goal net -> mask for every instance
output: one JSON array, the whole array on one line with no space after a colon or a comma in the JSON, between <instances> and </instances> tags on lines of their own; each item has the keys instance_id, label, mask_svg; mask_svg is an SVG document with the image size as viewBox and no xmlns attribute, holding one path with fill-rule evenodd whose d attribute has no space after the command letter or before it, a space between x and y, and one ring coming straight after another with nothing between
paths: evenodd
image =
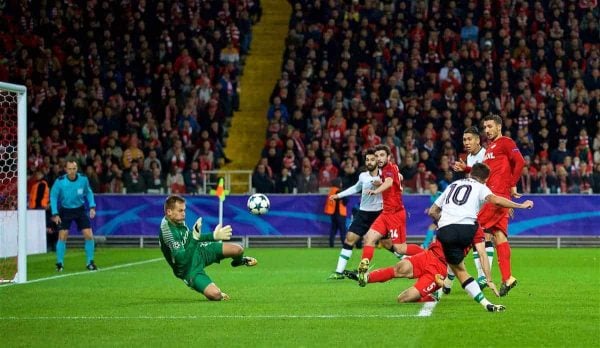
<instances>
[{"instance_id":1,"label":"goal net","mask_svg":"<svg viewBox=\"0 0 600 348\"><path fill-rule=\"evenodd\" d=\"M26 235L26 179L26 138L27 134L26 109L26 88L23 86L0 82L0 283L11 282L26 282L27 278L26 258L27 254Z\"/></svg>"}]
</instances>

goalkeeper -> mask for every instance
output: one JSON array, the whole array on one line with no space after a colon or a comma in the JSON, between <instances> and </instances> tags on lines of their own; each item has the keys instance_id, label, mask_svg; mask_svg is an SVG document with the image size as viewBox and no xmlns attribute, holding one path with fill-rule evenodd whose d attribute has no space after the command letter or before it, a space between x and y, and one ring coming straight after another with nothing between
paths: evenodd
<instances>
[{"instance_id":1,"label":"goalkeeper","mask_svg":"<svg viewBox=\"0 0 600 348\"><path fill-rule=\"evenodd\" d=\"M185 224L186 201L182 196L172 195L166 199L164 207L165 215L161 222L160 229L159 242L163 255L173 270L175 276L181 279L191 288L203 294L207 299L215 301L228 300L229 296L221 291L205 272L206 267L225 258L232 257L231 265L235 267L242 266L254 266L258 263L253 257L243 256L244 249L239 245L219 242L223 240L230 240L232 233L232 229L230 225L225 226L217 225L213 233L201 234L202 218L198 218L191 231Z\"/></svg>"}]
</instances>

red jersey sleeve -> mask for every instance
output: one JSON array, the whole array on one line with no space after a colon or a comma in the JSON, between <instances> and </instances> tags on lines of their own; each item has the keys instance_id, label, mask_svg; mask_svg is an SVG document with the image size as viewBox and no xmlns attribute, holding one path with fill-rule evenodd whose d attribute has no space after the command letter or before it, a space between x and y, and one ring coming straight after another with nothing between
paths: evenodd
<instances>
[{"instance_id":1,"label":"red jersey sleeve","mask_svg":"<svg viewBox=\"0 0 600 348\"><path fill-rule=\"evenodd\" d=\"M521 175L525 162L523 157L514 140L506 137L502 145L510 164L511 174L511 187L516 185Z\"/></svg>"}]
</instances>

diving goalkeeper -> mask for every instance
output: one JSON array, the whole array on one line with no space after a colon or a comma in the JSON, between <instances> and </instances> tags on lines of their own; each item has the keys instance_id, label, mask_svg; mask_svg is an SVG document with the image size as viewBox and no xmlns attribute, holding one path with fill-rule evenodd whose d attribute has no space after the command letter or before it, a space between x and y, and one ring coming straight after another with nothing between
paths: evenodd
<instances>
[{"instance_id":1,"label":"diving goalkeeper","mask_svg":"<svg viewBox=\"0 0 600 348\"><path fill-rule=\"evenodd\" d=\"M166 200L164 205L165 215L161 222L160 229L159 242L163 255L173 270L175 276L181 279L191 288L203 294L207 299L215 301L229 300L229 296L220 290L205 272L206 267L225 258L232 257L231 265L235 267L242 266L256 266L257 259L243 255L244 249L239 245L219 242L231 239L232 229L229 225L223 226L217 225L213 233L201 234L202 218L198 218L191 231L185 224L186 201L183 197L176 195L171 195Z\"/></svg>"}]
</instances>

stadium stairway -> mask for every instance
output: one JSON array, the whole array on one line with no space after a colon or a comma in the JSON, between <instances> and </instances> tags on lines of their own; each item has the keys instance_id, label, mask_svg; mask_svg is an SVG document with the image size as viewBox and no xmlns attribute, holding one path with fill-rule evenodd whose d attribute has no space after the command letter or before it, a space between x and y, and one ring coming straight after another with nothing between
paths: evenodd
<instances>
[{"instance_id":1,"label":"stadium stairway","mask_svg":"<svg viewBox=\"0 0 600 348\"><path fill-rule=\"evenodd\" d=\"M265 141L265 134L267 127L266 113L269 106L269 97L276 82L280 75L281 62L291 9L289 2L280 0L262 0L263 14L261 20L253 29L253 38L250 54L246 60L243 77L241 75L240 110L235 113L228 131L225 153L233 161L221 167L222 170L253 170L258 160ZM232 186L232 192L240 191Z\"/></svg>"}]
</instances>

